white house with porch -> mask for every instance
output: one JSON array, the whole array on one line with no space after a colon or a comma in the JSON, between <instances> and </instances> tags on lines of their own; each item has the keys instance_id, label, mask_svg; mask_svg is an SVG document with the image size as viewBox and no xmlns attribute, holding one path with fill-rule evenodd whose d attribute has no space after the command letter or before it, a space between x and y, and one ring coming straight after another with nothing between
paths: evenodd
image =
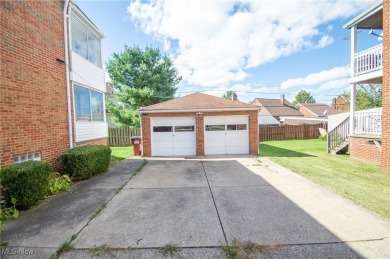
<instances>
[{"instance_id":1,"label":"white house with porch","mask_svg":"<svg viewBox=\"0 0 390 259\"><path fill-rule=\"evenodd\" d=\"M358 32L370 34L379 38L383 42L383 34L381 33L383 29L383 2L379 1L344 25L344 29L350 29L351 51L351 72L349 80L351 93L350 102L350 111L349 116L328 133L328 151L335 154L346 152L349 147L349 152L352 158L376 163L380 163L381 139L381 126L382 108L369 109L369 110L356 111L356 89L358 84L382 84L383 70L383 44L381 43L359 52L357 52L358 46Z\"/></svg>"}]
</instances>

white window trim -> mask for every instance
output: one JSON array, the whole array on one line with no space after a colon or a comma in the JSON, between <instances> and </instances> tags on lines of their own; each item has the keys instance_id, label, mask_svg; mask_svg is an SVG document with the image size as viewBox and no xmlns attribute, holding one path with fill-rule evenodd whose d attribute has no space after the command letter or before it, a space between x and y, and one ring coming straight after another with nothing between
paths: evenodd
<instances>
[{"instance_id":1,"label":"white window trim","mask_svg":"<svg viewBox=\"0 0 390 259\"><path fill-rule=\"evenodd\" d=\"M86 86L80 83L74 82L72 84L72 95L73 93L72 99L73 105L74 123L106 123L106 116L105 97L105 92L100 91L96 89ZM94 91L102 94L103 96L103 121L92 121L92 110L90 107L91 119L90 121L77 121L76 118L75 99L75 94L74 92L75 86L83 87L89 90L90 99L91 101L91 91Z\"/></svg>"},{"instance_id":2,"label":"white window trim","mask_svg":"<svg viewBox=\"0 0 390 259\"><path fill-rule=\"evenodd\" d=\"M99 66L92 62L87 58L84 58L83 56L79 54L74 50L73 51L72 38L72 28L71 23L72 25L72 15L69 15L69 25L70 23L69 30L69 47L71 51L71 53L76 53L92 64L98 67L103 69L102 50L102 39L105 37L99 32L98 32L94 26L91 26L90 22L80 15L79 11L74 8L73 8L70 14L74 14L82 23L86 25L86 26L91 32L95 34L95 36L99 38L100 42L100 66ZM87 49L87 57L88 57L88 49L89 51L88 46ZM87 38L87 47L88 45L88 36Z\"/></svg>"}]
</instances>

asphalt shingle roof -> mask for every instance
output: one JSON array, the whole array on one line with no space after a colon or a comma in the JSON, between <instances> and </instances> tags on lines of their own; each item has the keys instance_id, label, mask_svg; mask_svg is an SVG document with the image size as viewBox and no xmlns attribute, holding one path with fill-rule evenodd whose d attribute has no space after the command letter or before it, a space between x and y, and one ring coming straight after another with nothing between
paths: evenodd
<instances>
[{"instance_id":1,"label":"asphalt shingle roof","mask_svg":"<svg viewBox=\"0 0 390 259\"><path fill-rule=\"evenodd\" d=\"M296 109L292 104L285 99L283 105L280 100L281 99L273 99L257 98L254 100L257 100L261 105L257 104L258 106L262 106L263 107L273 116L303 116L303 114Z\"/></svg>"},{"instance_id":2,"label":"asphalt shingle roof","mask_svg":"<svg viewBox=\"0 0 390 259\"><path fill-rule=\"evenodd\" d=\"M170 110L174 111L185 110L196 110L219 109L244 109L252 110L257 108L257 106L250 104L226 99L214 96L201 93L193 93L193 94L156 104L140 108L139 111L147 111Z\"/></svg>"},{"instance_id":3,"label":"asphalt shingle roof","mask_svg":"<svg viewBox=\"0 0 390 259\"><path fill-rule=\"evenodd\" d=\"M318 116L327 116L336 114L341 113L332 107L328 105L321 103L300 103L299 105L304 107L306 108Z\"/></svg>"}]
</instances>

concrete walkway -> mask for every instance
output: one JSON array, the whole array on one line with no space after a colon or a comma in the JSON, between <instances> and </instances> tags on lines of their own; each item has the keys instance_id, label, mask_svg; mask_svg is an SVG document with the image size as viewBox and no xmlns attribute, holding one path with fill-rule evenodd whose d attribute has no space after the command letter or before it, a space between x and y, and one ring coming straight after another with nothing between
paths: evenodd
<instances>
[{"instance_id":1,"label":"concrete walkway","mask_svg":"<svg viewBox=\"0 0 390 259\"><path fill-rule=\"evenodd\" d=\"M8 230L3 237L11 246L41 248L40 258L44 258L73 234L79 234L73 243L77 250L63 254L62 258L90 258L94 257L109 258L164 258L158 249L169 244L175 244L181 249L179 257L184 258L225 258L219 246L231 244L235 238L244 241L258 241L265 244L282 245L271 257L279 258L390 258L390 222L359 207L347 200L264 158L259 161L253 157L241 157L225 159L150 159L148 164L141 173L131 178L120 192L115 195L118 184L130 178L131 173L142 161L127 160L114 170L124 180L118 181L114 178L104 181L87 182L89 191L85 191L83 206L78 204L77 196L67 200L61 196L55 197L58 202L49 201L43 206L38 206L7 226ZM108 202L106 208L90 222L89 217L100 205ZM45 216L42 211L51 212L57 205L60 209L54 209L54 217ZM71 217L67 215L76 215L79 210L83 211L79 216ZM112 187L104 188L107 184Z\"/></svg>"}]
</instances>

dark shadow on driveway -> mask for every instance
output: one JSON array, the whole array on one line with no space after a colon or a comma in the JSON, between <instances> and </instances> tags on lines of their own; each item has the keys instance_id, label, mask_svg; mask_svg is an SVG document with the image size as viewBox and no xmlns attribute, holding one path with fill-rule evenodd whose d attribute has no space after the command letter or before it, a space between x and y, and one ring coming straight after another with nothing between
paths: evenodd
<instances>
[{"instance_id":1,"label":"dark shadow on driveway","mask_svg":"<svg viewBox=\"0 0 390 259\"><path fill-rule=\"evenodd\" d=\"M273 146L266 144L261 143L260 148L259 147L260 153L261 155L269 157L315 157L315 156L308 154L291 150ZM266 149L266 151L263 150Z\"/></svg>"}]
</instances>

